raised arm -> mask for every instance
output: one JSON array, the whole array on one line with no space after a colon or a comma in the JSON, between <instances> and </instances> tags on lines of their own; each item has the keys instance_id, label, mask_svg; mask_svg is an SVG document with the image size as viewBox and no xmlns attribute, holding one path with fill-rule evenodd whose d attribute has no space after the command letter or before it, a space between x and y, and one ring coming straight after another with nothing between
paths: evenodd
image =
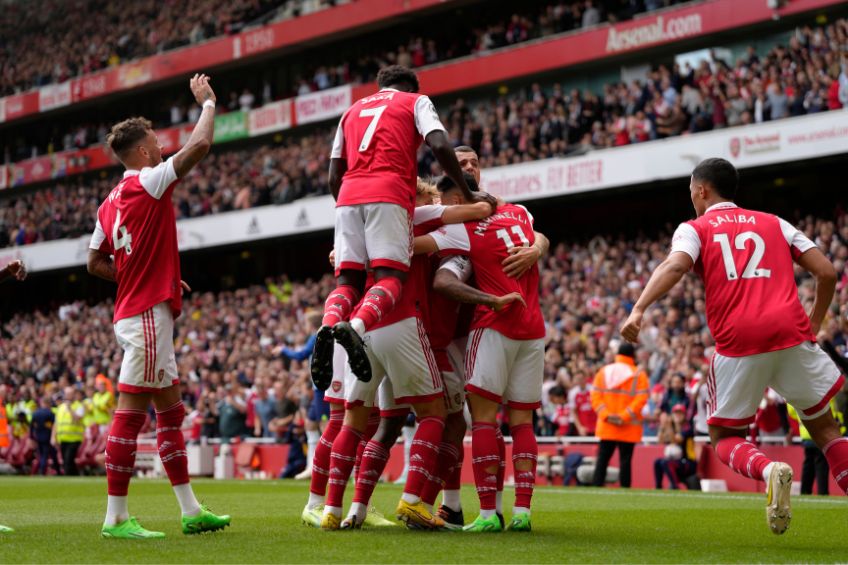
<instances>
[{"instance_id":1,"label":"raised arm","mask_svg":"<svg viewBox=\"0 0 848 565\"><path fill-rule=\"evenodd\" d=\"M833 265L818 248L813 247L798 257L797 262L800 266L812 274L816 281L816 292L813 306L809 315L813 335L817 335L834 295L837 281L837 273Z\"/></svg>"},{"instance_id":2,"label":"raised arm","mask_svg":"<svg viewBox=\"0 0 848 565\"><path fill-rule=\"evenodd\" d=\"M203 74L196 74L190 81L190 87L198 104L204 106L201 115L189 139L183 147L173 157L174 168L178 178L183 178L209 152L213 139L215 108L216 97L209 83L209 77Z\"/></svg>"},{"instance_id":3,"label":"raised arm","mask_svg":"<svg viewBox=\"0 0 848 565\"><path fill-rule=\"evenodd\" d=\"M684 252L672 252L665 260L652 274L650 279L634 307L630 315L621 328L622 337L630 342L636 343L641 329L641 324L644 313L650 306L677 284L680 280L692 267L694 263L690 255Z\"/></svg>"},{"instance_id":4,"label":"raised arm","mask_svg":"<svg viewBox=\"0 0 848 565\"><path fill-rule=\"evenodd\" d=\"M475 201L474 194L470 189L463 176L463 172L456 157L454 149L443 130L434 130L427 135L425 140L447 176L460 188L466 200L471 201Z\"/></svg>"}]
</instances>

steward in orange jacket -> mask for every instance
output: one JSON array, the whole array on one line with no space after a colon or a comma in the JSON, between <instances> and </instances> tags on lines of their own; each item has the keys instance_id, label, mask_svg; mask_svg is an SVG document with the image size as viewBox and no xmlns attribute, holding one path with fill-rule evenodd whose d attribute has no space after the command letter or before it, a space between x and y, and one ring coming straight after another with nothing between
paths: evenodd
<instances>
[{"instance_id":1,"label":"steward in orange jacket","mask_svg":"<svg viewBox=\"0 0 848 565\"><path fill-rule=\"evenodd\" d=\"M596 434L600 441L598 456L593 482L594 486L604 486L607 468L616 446L619 450L620 468L620 486L629 489L631 481L631 463L634 446L642 440L642 423L641 412L648 399L649 391L649 384L647 375L636 367L634 346L624 342L620 347L614 363L605 366L599 370L595 376L591 398L592 407L598 415Z\"/></svg>"}]
</instances>

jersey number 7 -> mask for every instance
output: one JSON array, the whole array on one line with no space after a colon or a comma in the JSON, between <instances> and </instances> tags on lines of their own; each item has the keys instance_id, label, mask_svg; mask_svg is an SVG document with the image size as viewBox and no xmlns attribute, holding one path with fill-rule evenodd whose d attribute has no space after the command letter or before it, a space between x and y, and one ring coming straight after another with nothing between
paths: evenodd
<instances>
[{"instance_id":1,"label":"jersey number 7","mask_svg":"<svg viewBox=\"0 0 848 565\"><path fill-rule=\"evenodd\" d=\"M362 140L359 147L359 152L366 151L369 147L376 130L379 121L381 116L387 107L386 105L360 110L359 117L370 117L371 121L366 129Z\"/></svg>"}]
</instances>

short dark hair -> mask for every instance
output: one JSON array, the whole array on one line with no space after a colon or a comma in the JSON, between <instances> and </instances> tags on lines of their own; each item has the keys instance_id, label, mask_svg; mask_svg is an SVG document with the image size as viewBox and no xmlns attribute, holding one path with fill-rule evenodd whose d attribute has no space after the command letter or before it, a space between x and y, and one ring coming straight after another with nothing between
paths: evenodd
<instances>
[{"instance_id":1,"label":"short dark hair","mask_svg":"<svg viewBox=\"0 0 848 565\"><path fill-rule=\"evenodd\" d=\"M692 176L694 180L703 182L710 185L723 198L729 200L735 200L739 182L739 175L737 170L729 161L719 158L708 158L699 163L693 171Z\"/></svg>"},{"instance_id":2,"label":"short dark hair","mask_svg":"<svg viewBox=\"0 0 848 565\"><path fill-rule=\"evenodd\" d=\"M454 152L474 153L476 156L477 152L471 147L466 145L461 145L454 148Z\"/></svg>"},{"instance_id":3,"label":"short dark hair","mask_svg":"<svg viewBox=\"0 0 848 565\"><path fill-rule=\"evenodd\" d=\"M550 388L548 392L549 396L566 397L566 392L564 387L560 385L556 385Z\"/></svg>"},{"instance_id":4,"label":"short dark hair","mask_svg":"<svg viewBox=\"0 0 848 565\"><path fill-rule=\"evenodd\" d=\"M147 119L140 117L133 117L118 123L113 126L106 139L107 144L119 159L123 159L127 152L147 136L148 131L152 130L152 123Z\"/></svg>"},{"instance_id":5,"label":"short dark hair","mask_svg":"<svg viewBox=\"0 0 848 565\"><path fill-rule=\"evenodd\" d=\"M635 356L635 348L633 344L627 342L623 342L618 349L618 355L634 358Z\"/></svg>"},{"instance_id":6,"label":"short dark hair","mask_svg":"<svg viewBox=\"0 0 848 565\"><path fill-rule=\"evenodd\" d=\"M410 87L410 92L418 93L419 89L419 83L418 78L415 72L408 68L400 65L391 65L381 69L377 76L377 83L380 88L385 88L398 85L405 84Z\"/></svg>"},{"instance_id":7,"label":"short dark hair","mask_svg":"<svg viewBox=\"0 0 848 565\"><path fill-rule=\"evenodd\" d=\"M441 194L459 186L447 175L444 175L439 178L436 184L436 188ZM475 179L474 176L464 171L463 177L472 193L480 190Z\"/></svg>"}]
</instances>

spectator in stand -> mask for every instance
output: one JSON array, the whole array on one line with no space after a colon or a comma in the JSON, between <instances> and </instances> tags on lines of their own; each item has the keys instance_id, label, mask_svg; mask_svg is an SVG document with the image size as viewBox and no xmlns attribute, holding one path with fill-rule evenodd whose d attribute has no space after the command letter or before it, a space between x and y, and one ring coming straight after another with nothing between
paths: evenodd
<instances>
[{"instance_id":1,"label":"spectator in stand","mask_svg":"<svg viewBox=\"0 0 848 565\"><path fill-rule=\"evenodd\" d=\"M568 390L568 403L571 422L571 429L569 435L575 435L583 437L591 437L595 435L597 419L597 414L592 406L591 397L591 385L593 377L588 371L581 376L577 376L575 384Z\"/></svg>"},{"instance_id":2,"label":"spectator in stand","mask_svg":"<svg viewBox=\"0 0 848 565\"><path fill-rule=\"evenodd\" d=\"M54 470L56 475L62 474L59 463L58 452L51 442L52 434L55 423L55 417L50 398L44 394L39 400L39 407L34 413L32 417L31 434L32 440L35 442L38 461L38 474L46 476L49 462L52 461Z\"/></svg>"},{"instance_id":3,"label":"spectator in stand","mask_svg":"<svg viewBox=\"0 0 848 565\"><path fill-rule=\"evenodd\" d=\"M66 386L63 393L63 399L56 412L52 441L53 445L58 447L61 454L65 476L75 476L80 474L76 464L76 456L84 437L84 428L82 421L85 416L84 398L82 391L70 386Z\"/></svg>"},{"instance_id":4,"label":"spectator in stand","mask_svg":"<svg viewBox=\"0 0 848 565\"><path fill-rule=\"evenodd\" d=\"M247 432L245 423L247 408L246 403L241 391L241 387L237 384L228 384L219 390L219 399L217 403L217 410L219 422L219 434L223 442L229 442L234 439L239 439L245 436Z\"/></svg>"},{"instance_id":5,"label":"spectator in stand","mask_svg":"<svg viewBox=\"0 0 848 565\"><path fill-rule=\"evenodd\" d=\"M680 483L686 484L688 490L700 490L699 482L696 474L697 468L694 441L694 431L690 423L687 419L687 407L682 404L675 404L672 409L670 417L665 419L661 425L658 436L659 445L665 445L664 456L655 460L654 465L654 472L656 489L662 489L664 476L668 478L670 490L678 490Z\"/></svg>"}]
</instances>

